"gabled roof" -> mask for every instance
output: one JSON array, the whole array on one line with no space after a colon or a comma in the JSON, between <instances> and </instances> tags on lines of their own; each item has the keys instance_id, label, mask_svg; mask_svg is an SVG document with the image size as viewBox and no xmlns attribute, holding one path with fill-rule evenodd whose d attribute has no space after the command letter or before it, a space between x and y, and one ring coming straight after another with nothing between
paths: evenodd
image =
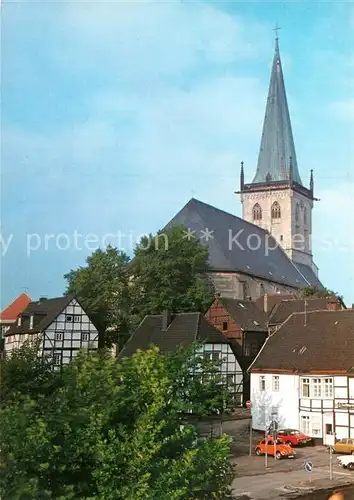
<instances>
[{"instance_id":1,"label":"gabled roof","mask_svg":"<svg viewBox=\"0 0 354 500\"><path fill-rule=\"evenodd\" d=\"M185 348L197 341L208 343L223 344L232 344L219 332L220 331L207 321L201 313L194 312L192 313L179 313L174 315L171 320L170 324L166 330L162 330L163 320L162 315L147 315L125 345L119 355L119 358L130 356L139 349L144 351L154 345L158 347L162 353L174 352L180 344Z\"/></svg>"},{"instance_id":2,"label":"gabled roof","mask_svg":"<svg viewBox=\"0 0 354 500\"><path fill-rule=\"evenodd\" d=\"M31 301L30 297L26 293L22 293L9 305L0 313L0 321L14 321L21 312L26 309L26 308Z\"/></svg>"},{"instance_id":3,"label":"gabled roof","mask_svg":"<svg viewBox=\"0 0 354 500\"><path fill-rule=\"evenodd\" d=\"M295 288L302 288L314 284L302 275L270 234L263 229L242 219L193 198L172 218L165 228L182 225L190 229L199 240L209 248L209 265L213 271L226 272L238 272ZM205 233L208 229L212 236L207 237Z\"/></svg>"},{"instance_id":4,"label":"gabled roof","mask_svg":"<svg viewBox=\"0 0 354 500\"><path fill-rule=\"evenodd\" d=\"M5 334L6 336L21 333L38 333L44 331L55 319L74 298L71 294L63 297L48 299L44 299L35 302L31 302L21 315L21 324L19 327L16 322ZM31 314L34 316L33 328L29 330Z\"/></svg>"},{"instance_id":5,"label":"gabled roof","mask_svg":"<svg viewBox=\"0 0 354 500\"><path fill-rule=\"evenodd\" d=\"M249 369L250 372L263 372L313 373L317 372L328 373L343 372L354 373L354 310L342 310L338 311L315 311L307 313L294 313L288 319L274 334L269 337Z\"/></svg>"},{"instance_id":6,"label":"gabled roof","mask_svg":"<svg viewBox=\"0 0 354 500\"><path fill-rule=\"evenodd\" d=\"M266 183L267 180L275 182L280 181L290 180L290 156L292 160L292 171L293 181L302 186L302 183L298 168L289 112L285 88L282 68L279 50L278 39L276 39L275 49L265 115L258 161L256 175L251 183Z\"/></svg>"},{"instance_id":7,"label":"gabled roof","mask_svg":"<svg viewBox=\"0 0 354 500\"><path fill-rule=\"evenodd\" d=\"M278 325L284 322L291 314L309 311L327 310L328 303L335 301L339 303L337 299L332 297L333 298L316 298L296 299L284 300L279 303L275 305L269 317L269 325Z\"/></svg>"},{"instance_id":8,"label":"gabled roof","mask_svg":"<svg viewBox=\"0 0 354 500\"><path fill-rule=\"evenodd\" d=\"M262 332L267 332L268 330L267 326L268 316L256 305L255 301L233 299L225 298L218 299L237 324L239 326L245 331Z\"/></svg>"}]
</instances>

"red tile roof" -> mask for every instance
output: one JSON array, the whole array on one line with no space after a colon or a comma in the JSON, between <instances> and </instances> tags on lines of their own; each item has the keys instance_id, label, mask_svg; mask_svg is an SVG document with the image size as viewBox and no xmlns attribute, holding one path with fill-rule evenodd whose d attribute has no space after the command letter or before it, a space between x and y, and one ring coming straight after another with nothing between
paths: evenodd
<instances>
[{"instance_id":1,"label":"red tile roof","mask_svg":"<svg viewBox=\"0 0 354 500\"><path fill-rule=\"evenodd\" d=\"M0 313L0 320L5 321L15 321L18 315L26 309L28 305L31 301L31 298L25 293L20 294L15 300Z\"/></svg>"}]
</instances>

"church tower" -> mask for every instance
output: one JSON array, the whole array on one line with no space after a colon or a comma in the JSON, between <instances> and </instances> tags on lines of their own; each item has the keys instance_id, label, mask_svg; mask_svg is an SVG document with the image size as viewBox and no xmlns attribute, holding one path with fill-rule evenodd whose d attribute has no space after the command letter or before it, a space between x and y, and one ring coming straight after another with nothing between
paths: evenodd
<instances>
[{"instance_id":1,"label":"church tower","mask_svg":"<svg viewBox=\"0 0 354 500\"><path fill-rule=\"evenodd\" d=\"M272 69L256 173L251 184L245 184L244 177L244 164L241 162L240 191L244 219L263 228L273 235L292 261L311 268L314 273L318 276L318 270L313 262L311 245L312 225L312 212L314 201L314 188L313 173L311 169L309 188L303 186L298 167L284 82L279 49L278 37L275 38L275 50Z\"/></svg>"}]
</instances>

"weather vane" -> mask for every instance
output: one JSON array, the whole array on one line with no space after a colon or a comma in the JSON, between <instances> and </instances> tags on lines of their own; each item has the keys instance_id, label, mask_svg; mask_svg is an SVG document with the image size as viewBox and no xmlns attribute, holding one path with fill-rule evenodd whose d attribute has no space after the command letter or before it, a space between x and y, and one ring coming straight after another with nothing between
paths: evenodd
<instances>
[{"instance_id":1,"label":"weather vane","mask_svg":"<svg viewBox=\"0 0 354 500\"><path fill-rule=\"evenodd\" d=\"M276 23L275 28L274 26L273 31L275 31L276 35L276 39L278 39L278 31L282 28L278 26L278 23Z\"/></svg>"}]
</instances>

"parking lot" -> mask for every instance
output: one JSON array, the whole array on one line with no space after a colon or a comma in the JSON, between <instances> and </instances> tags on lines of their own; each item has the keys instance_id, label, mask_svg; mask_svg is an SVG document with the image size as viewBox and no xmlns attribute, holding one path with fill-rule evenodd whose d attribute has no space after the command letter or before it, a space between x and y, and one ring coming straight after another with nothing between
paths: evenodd
<instances>
[{"instance_id":1,"label":"parking lot","mask_svg":"<svg viewBox=\"0 0 354 500\"><path fill-rule=\"evenodd\" d=\"M300 492L305 493L311 489L328 488L352 482L354 483L354 472L349 471L337 465L336 455L332 455L333 461L332 480L330 476L330 455L325 446L313 446L295 447L296 454L295 458L276 460L272 456L268 456L267 463L265 456L256 456L254 450L256 445L263 436L259 433L253 432L252 441L252 456L249 455L250 440L249 425L249 419L224 422L221 430L232 438L232 442L230 460L234 467L235 477L233 482L234 498L245 500L264 500L280 498L295 498ZM311 462L313 467L310 473L305 471L305 462ZM326 494L322 497L326 499Z\"/></svg>"}]
</instances>

